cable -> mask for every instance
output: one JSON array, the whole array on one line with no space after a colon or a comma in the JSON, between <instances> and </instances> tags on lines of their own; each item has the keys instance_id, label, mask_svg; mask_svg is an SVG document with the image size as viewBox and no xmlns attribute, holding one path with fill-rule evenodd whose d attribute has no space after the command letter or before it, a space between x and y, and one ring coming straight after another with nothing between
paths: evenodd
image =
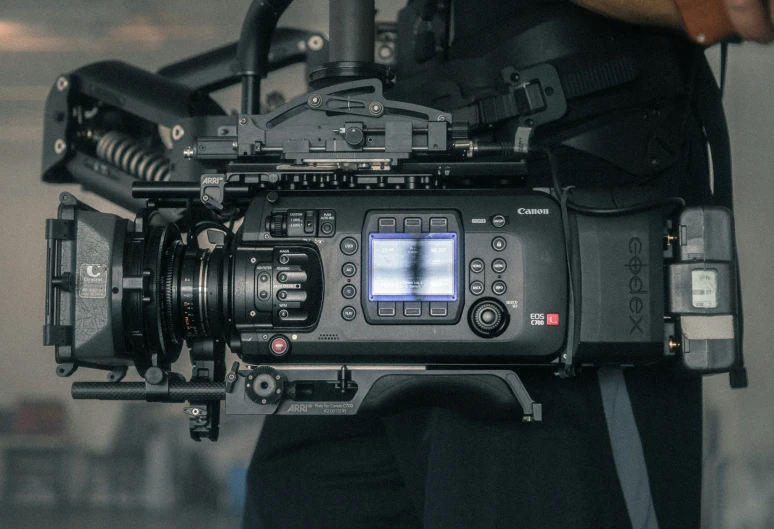
<instances>
[{"instance_id":1,"label":"cable","mask_svg":"<svg viewBox=\"0 0 774 529\"><path fill-rule=\"evenodd\" d=\"M681 209L685 207L685 202L682 198L676 197L669 197L658 201L636 204L632 206L608 209L587 207L568 202L567 207L574 212L591 216L620 216L639 213L668 206L674 206ZM566 190L571 190L572 186Z\"/></svg>"}]
</instances>

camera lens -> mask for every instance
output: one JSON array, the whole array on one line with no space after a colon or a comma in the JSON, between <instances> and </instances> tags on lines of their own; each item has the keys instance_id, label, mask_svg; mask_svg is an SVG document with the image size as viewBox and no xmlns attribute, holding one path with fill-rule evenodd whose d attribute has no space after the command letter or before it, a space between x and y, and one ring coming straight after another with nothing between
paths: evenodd
<instances>
[{"instance_id":1,"label":"camera lens","mask_svg":"<svg viewBox=\"0 0 774 529\"><path fill-rule=\"evenodd\" d=\"M163 283L162 312L163 329L177 345L185 339L196 337L214 336L220 329L220 314L219 309L220 291L219 284L222 277L222 252L218 250L213 251L187 246L180 241L175 241L166 251Z\"/></svg>"}]
</instances>

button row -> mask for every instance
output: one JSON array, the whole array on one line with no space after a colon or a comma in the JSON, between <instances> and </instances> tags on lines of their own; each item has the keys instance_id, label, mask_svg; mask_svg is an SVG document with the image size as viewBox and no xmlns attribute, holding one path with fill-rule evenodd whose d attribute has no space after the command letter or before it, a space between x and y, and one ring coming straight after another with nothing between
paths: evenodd
<instances>
[{"instance_id":1,"label":"button row","mask_svg":"<svg viewBox=\"0 0 774 529\"><path fill-rule=\"evenodd\" d=\"M483 294L485 290L485 284L481 281L477 280L470 283L469 287L472 294L477 296ZM497 295L503 295L507 290L507 286L505 282L497 280L493 283L491 287L493 293Z\"/></svg>"},{"instance_id":2,"label":"button row","mask_svg":"<svg viewBox=\"0 0 774 529\"><path fill-rule=\"evenodd\" d=\"M422 233L422 219L418 217L406 217L403 221L403 233ZM395 233L397 230L397 220L393 217L382 217L378 219L378 229L380 233ZM442 233L448 231L448 218L435 217L429 219L429 226L430 232Z\"/></svg>"},{"instance_id":3,"label":"button row","mask_svg":"<svg viewBox=\"0 0 774 529\"><path fill-rule=\"evenodd\" d=\"M397 306L396 302L379 302L377 305L377 313L379 317L395 317L397 314ZM403 317L418 317L422 316L422 302L403 302ZM429 313L431 317L446 317L448 314L448 304L445 302L430 302Z\"/></svg>"},{"instance_id":4,"label":"button row","mask_svg":"<svg viewBox=\"0 0 774 529\"><path fill-rule=\"evenodd\" d=\"M483 260L477 258L470 261L470 269L471 273L477 274L483 272L485 268L485 264ZM507 268L507 263L502 259L498 258L492 262L492 270L497 273L503 273Z\"/></svg>"}]
</instances>

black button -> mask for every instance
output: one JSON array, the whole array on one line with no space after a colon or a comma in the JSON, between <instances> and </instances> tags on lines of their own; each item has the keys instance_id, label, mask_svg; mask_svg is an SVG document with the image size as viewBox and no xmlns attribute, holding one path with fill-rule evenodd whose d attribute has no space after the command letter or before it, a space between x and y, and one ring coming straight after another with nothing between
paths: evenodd
<instances>
[{"instance_id":1,"label":"black button","mask_svg":"<svg viewBox=\"0 0 774 529\"><path fill-rule=\"evenodd\" d=\"M348 284L343 287L341 292L342 292L343 297L347 299L351 299L355 297L357 293L357 289L354 285Z\"/></svg>"},{"instance_id":2,"label":"black button","mask_svg":"<svg viewBox=\"0 0 774 529\"><path fill-rule=\"evenodd\" d=\"M430 302L430 317L443 317L447 316L448 312L448 307L446 302Z\"/></svg>"},{"instance_id":3,"label":"black button","mask_svg":"<svg viewBox=\"0 0 774 529\"><path fill-rule=\"evenodd\" d=\"M446 232L448 228L448 222L446 218L430 218L430 232Z\"/></svg>"},{"instance_id":4,"label":"black button","mask_svg":"<svg viewBox=\"0 0 774 529\"><path fill-rule=\"evenodd\" d=\"M277 275L277 281L281 283L305 283L307 280L307 272L300 270L293 271L281 272Z\"/></svg>"},{"instance_id":5,"label":"black button","mask_svg":"<svg viewBox=\"0 0 774 529\"><path fill-rule=\"evenodd\" d=\"M297 264L302 265L308 263L308 256L302 253L283 253L278 258L278 262L283 265L293 264Z\"/></svg>"},{"instance_id":6,"label":"black button","mask_svg":"<svg viewBox=\"0 0 774 529\"><path fill-rule=\"evenodd\" d=\"M320 226L320 230L321 236L332 236L335 231L336 218L336 214L335 210L320 210L319 213L318 222Z\"/></svg>"},{"instance_id":7,"label":"black button","mask_svg":"<svg viewBox=\"0 0 774 529\"><path fill-rule=\"evenodd\" d=\"M259 281L262 282L268 282L270 278L268 274L264 273L259 276Z\"/></svg>"},{"instance_id":8,"label":"black button","mask_svg":"<svg viewBox=\"0 0 774 529\"><path fill-rule=\"evenodd\" d=\"M278 312L278 316L282 319L287 319L290 315L289 311L287 309L283 309Z\"/></svg>"},{"instance_id":9,"label":"black button","mask_svg":"<svg viewBox=\"0 0 774 529\"><path fill-rule=\"evenodd\" d=\"M492 267L493 271L497 273L501 273L505 271L507 267L507 266L506 262L502 259L497 259L492 262Z\"/></svg>"},{"instance_id":10,"label":"black button","mask_svg":"<svg viewBox=\"0 0 774 529\"><path fill-rule=\"evenodd\" d=\"M259 296L260 299L266 299L269 297L269 293L268 292L264 290L265 291L260 291Z\"/></svg>"},{"instance_id":11,"label":"black button","mask_svg":"<svg viewBox=\"0 0 774 529\"><path fill-rule=\"evenodd\" d=\"M498 228L502 228L506 223L506 219L504 215L498 214L499 215L495 215L492 219L492 223L494 227Z\"/></svg>"},{"instance_id":12,"label":"black button","mask_svg":"<svg viewBox=\"0 0 774 529\"><path fill-rule=\"evenodd\" d=\"M421 302L404 302L404 307L403 312L405 317L412 317L421 316Z\"/></svg>"},{"instance_id":13,"label":"black button","mask_svg":"<svg viewBox=\"0 0 774 529\"><path fill-rule=\"evenodd\" d=\"M475 259L470 262L470 269L472 273L480 273L484 270L485 266L484 262L480 259Z\"/></svg>"},{"instance_id":14,"label":"black button","mask_svg":"<svg viewBox=\"0 0 774 529\"><path fill-rule=\"evenodd\" d=\"M378 316L383 317L394 317L396 314L396 306L395 302L379 302L377 306Z\"/></svg>"},{"instance_id":15,"label":"black button","mask_svg":"<svg viewBox=\"0 0 774 529\"><path fill-rule=\"evenodd\" d=\"M346 277L352 277L356 274L357 268L355 264L353 263L345 263L342 268L342 274Z\"/></svg>"},{"instance_id":16,"label":"black button","mask_svg":"<svg viewBox=\"0 0 774 529\"><path fill-rule=\"evenodd\" d=\"M347 306L342 310L341 315L343 319L347 321L351 321L355 319L357 312L355 308L350 306Z\"/></svg>"},{"instance_id":17,"label":"black button","mask_svg":"<svg viewBox=\"0 0 774 529\"><path fill-rule=\"evenodd\" d=\"M277 298L281 301L285 301L291 303L303 303L307 298L307 292L304 290L286 290L282 289L277 294Z\"/></svg>"},{"instance_id":18,"label":"black button","mask_svg":"<svg viewBox=\"0 0 774 529\"><path fill-rule=\"evenodd\" d=\"M389 217L387 218L379 218L378 220L379 232L386 233L394 233L396 230L396 219Z\"/></svg>"},{"instance_id":19,"label":"black button","mask_svg":"<svg viewBox=\"0 0 774 529\"><path fill-rule=\"evenodd\" d=\"M483 293L485 288L483 283L480 281L475 281L470 284L470 292L475 295L479 295Z\"/></svg>"},{"instance_id":20,"label":"black button","mask_svg":"<svg viewBox=\"0 0 774 529\"><path fill-rule=\"evenodd\" d=\"M358 249L358 243L355 239L351 237L347 237L341 241L340 246L341 251L346 255L352 255L356 253Z\"/></svg>"},{"instance_id":21,"label":"black button","mask_svg":"<svg viewBox=\"0 0 774 529\"><path fill-rule=\"evenodd\" d=\"M502 237L495 237L492 241L492 248L496 251L501 251L505 249L507 245L507 244L506 240Z\"/></svg>"},{"instance_id":22,"label":"black button","mask_svg":"<svg viewBox=\"0 0 774 529\"><path fill-rule=\"evenodd\" d=\"M502 281L497 281L492 284L492 292L497 295L499 295L504 294L507 290L507 288L506 284Z\"/></svg>"},{"instance_id":23,"label":"black button","mask_svg":"<svg viewBox=\"0 0 774 529\"><path fill-rule=\"evenodd\" d=\"M478 315L482 323L489 325L495 322L497 318L497 314L493 310L486 308Z\"/></svg>"},{"instance_id":24,"label":"black button","mask_svg":"<svg viewBox=\"0 0 774 529\"><path fill-rule=\"evenodd\" d=\"M422 230L422 220L419 218L410 218L404 218L404 233L420 233Z\"/></svg>"}]
</instances>

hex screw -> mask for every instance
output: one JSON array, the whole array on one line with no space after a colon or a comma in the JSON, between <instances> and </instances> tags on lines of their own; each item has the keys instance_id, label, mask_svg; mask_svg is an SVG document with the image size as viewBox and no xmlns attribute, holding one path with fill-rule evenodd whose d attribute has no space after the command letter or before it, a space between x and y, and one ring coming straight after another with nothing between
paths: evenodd
<instances>
[{"instance_id":1,"label":"hex screw","mask_svg":"<svg viewBox=\"0 0 774 529\"><path fill-rule=\"evenodd\" d=\"M307 47L313 51L318 51L323 48L324 42L322 37L318 35L313 35L307 42Z\"/></svg>"},{"instance_id":2,"label":"hex screw","mask_svg":"<svg viewBox=\"0 0 774 529\"><path fill-rule=\"evenodd\" d=\"M57 79L56 83L57 91L61 92L67 89L69 85L69 82L66 77L62 76L61 76Z\"/></svg>"},{"instance_id":3,"label":"hex screw","mask_svg":"<svg viewBox=\"0 0 774 529\"><path fill-rule=\"evenodd\" d=\"M373 115L378 116L382 114L384 110L383 106L381 103L374 101L369 104L369 112Z\"/></svg>"},{"instance_id":4,"label":"hex screw","mask_svg":"<svg viewBox=\"0 0 774 529\"><path fill-rule=\"evenodd\" d=\"M65 141L62 139L57 139L55 143L54 148L56 154L61 154L65 151L67 146L66 145Z\"/></svg>"},{"instance_id":5,"label":"hex screw","mask_svg":"<svg viewBox=\"0 0 774 529\"><path fill-rule=\"evenodd\" d=\"M239 121L240 125L247 125L248 121L247 117L241 117Z\"/></svg>"},{"instance_id":6,"label":"hex screw","mask_svg":"<svg viewBox=\"0 0 774 529\"><path fill-rule=\"evenodd\" d=\"M318 94L311 94L308 98L308 105L313 108L317 108L321 106L322 104L322 97Z\"/></svg>"}]
</instances>

